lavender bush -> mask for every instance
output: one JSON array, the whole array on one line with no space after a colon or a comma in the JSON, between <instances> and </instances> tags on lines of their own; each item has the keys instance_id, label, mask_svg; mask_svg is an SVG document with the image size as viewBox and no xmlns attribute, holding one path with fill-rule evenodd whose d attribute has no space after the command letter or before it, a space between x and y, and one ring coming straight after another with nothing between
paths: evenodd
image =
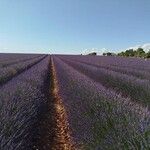
<instances>
[{"instance_id":1,"label":"lavender bush","mask_svg":"<svg viewBox=\"0 0 150 150\"><path fill-rule=\"evenodd\" d=\"M4 67L7 66L20 62L32 59L36 57L38 57L42 55L40 54L4 54L0 53L0 67Z\"/></svg>"},{"instance_id":2,"label":"lavender bush","mask_svg":"<svg viewBox=\"0 0 150 150\"><path fill-rule=\"evenodd\" d=\"M62 144L60 140L61 134L65 135L66 130L62 130L62 128L67 128L69 124L69 137L71 129L71 135L76 149L91 150L129 150L133 149L148 150L150 149L150 101L149 103L150 95L150 80L149 76L150 70L150 62L143 59L130 58L126 59L119 57L75 56L63 56L59 55L50 57L45 55L34 55L30 56L17 54L13 55L0 54L0 62L1 66L0 71L1 82L0 89L0 149L5 150L24 150L39 149L46 150L52 148L57 143L57 147ZM60 112L57 114L55 110L57 98L53 93L58 90L57 96L61 101L67 115L65 117L67 125L59 124L58 115L62 115L59 107L57 108ZM55 78L58 84L54 86L54 80ZM58 128L61 130L57 132Z\"/></svg>"},{"instance_id":3,"label":"lavender bush","mask_svg":"<svg viewBox=\"0 0 150 150\"><path fill-rule=\"evenodd\" d=\"M114 66L128 69L131 68L129 69L139 70L143 71L150 72L150 60L147 60L139 58L128 58L120 57L106 56L108 57L102 56L84 56L78 55L80 56L67 55L63 55L61 56L60 54L60 57L62 57L66 59L70 59L72 60L86 62L92 64L98 65L101 66L101 65L104 66L111 66L116 67Z\"/></svg>"},{"instance_id":4,"label":"lavender bush","mask_svg":"<svg viewBox=\"0 0 150 150\"><path fill-rule=\"evenodd\" d=\"M37 122L40 107L45 103L46 103L46 99L42 91L42 90L44 83L45 75L47 75L48 64L49 62L49 57L46 57L46 58L23 73L14 78L10 81L1 87L0 88L0 121L0 149L7 150L12 150L33 149L32 140L32 133L35 131L32 128Z\"/></svg>"},{"instance_id":5,"label":"lavender bush","mask_svg":"<svg viewBox=\"0 0 150 150\"><path fill-rule=\"evenodd\" d=\"M45 56L46 55L42 55L39 57L37 57L33 59L23 62L12 65L7 67L1 68L0 69L0 84L2 84L6 82L7 80L11 79L11 78L24 70L25 70L32 66L43 59Z\"/></svg>"},{"instance_id":6,"label":"lavender bush","mask_svg":"<svg viewBox=\"0 0 150 150\"><path fill-rule=\"evenodd\" d=\"M93 61L91 62L86 61L82 61L82 59L75 60L76 58L75 56L74 59L72 59L69 57L65 57L65 61L66 59L69 60L73 61L77 62L76 61L87 64L88 65L94 66L97 67L106 69L110 70L124 74L131 75L137 77L141 79L146 79L150 80L150 72L148 72L145 70L138 70L133 68L129 68L122 66L113 66L109 64L96 64L93 57ZM63 57L59 57L62 59L63 59Z\"/></svg>"},{"instance_id":7,"label":"lavender bush","mask_svg":"<svg viewBox=\"0 0 150 150\"><path fill-rule=\"evenodd\" d=\"M23 57L24 58L20 57L22 58L18 57L18 58L14 60L10 60L6 62L0 63L0 67L4 67L2 68L6 67L11 66L15 64L17 64L31 60L41 56L42 55L38 56L32 56L31 58L30 54L27 58L27 55L25 58Z\"/></svg>"},{"instance_id":8,"label":"lavender bush","mask_svg":"<svg viewBox=\"0 0 150 150\"><path fill-rule=\"evenodd\" d=\"M150 81L145 79L145 80L140 79L136 77L127 75L125 74L121 74L117 72L106 69L93 66L78 62L63 60L66 62L74 68L91 78L95 81L99 82L105 86L105 87L110 88L116 91L126 97L130 97L131 99L140 103L144 105L144 106L148 106L150 109L150 100L149 102L150 96Z\"/></svg>"},{"instance_id":9,"label":"lavender bush","mask_svg":"<svg viewBox=\"0 0 150 150\"><path fill-rule=\"evenodd\" d=\"M0 63L3 62L13 60L18 59L18 57L25 57L29 54L19 54L5 53L0 53Z\"/></svg>"},{"instance_id":10,"label":"lavender bush","mask_svg":"<svg viewBox=\"0 0 150 150\"><path fill-rule=\"evenodd\" d=\"M143 107L140 105L131 101L129 98L125 98L111 90L106 88L99 83L92 80L88 77L74 69L56 57L53 56L53 60L55 65L59 86L59 93L63 100L68 113L68 118L74 140L77 144L77 147L83 149L110 149L114 150L119 149L150 149L150 137L149 133L150 129L150 113L147 108Z\"/></svg>"}]
</instances>

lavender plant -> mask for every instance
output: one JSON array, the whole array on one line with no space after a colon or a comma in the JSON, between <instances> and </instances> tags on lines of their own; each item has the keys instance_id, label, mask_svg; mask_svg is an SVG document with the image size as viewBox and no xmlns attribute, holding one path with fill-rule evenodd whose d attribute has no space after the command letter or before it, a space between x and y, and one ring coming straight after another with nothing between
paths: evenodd
<instances>
[{"instance_id":1,"label":"lavender plant","mask_svg":"<svg viewBox=\"0 0 150 150\"><path fill-rule=\"evenodd\" d=\"M133 68L129 68L122 66L113 66L110 64L106 64L108 63L104 64L99 63L101 64L99 64L95 62L94 57L92 62L88 62L88 59L86 62L85 60L83 61L82 59L78 59L76 60L76 57L73 57L75 59L71 59L72 57L71 58L69 57L65 57L65 61L66 59L69 60L77 62L76 61L83 63L85 63L85 64L97 67L106 69L110 70L124 74L125 74L137 77L141 79L146 79L150 80L150 72L148 72L145 70L138 70ZM64 59L64 57L59 57L62 59Z\"/></svg>"},{"instance_id":2,"label":"lavender plant","mask_svg":"<svg viewBox=\"0 0 150 150\"><path fill-rule=\"evenodd\" d=\"M18 63L18 64L24 62L34 59L41 56L42 55L31 55L31 56L29 55L25 55L25 57L22 56L21 58L21 56L15 59L16 60L11 60L5 61L0 63L0 67L6 67L11 66Z\"/></svg>"},{"instance_id":3,"label":"lavender plant","mask_svg":"<svg viewBox=\"0 0 150 150\"><path fill-rule=\"evenodd\" d=\"M66 62L74 68L86 75L95 81L100 82L104 86L111 89L116 91L126 97L130 97L133 100L138 102L147 107L147 105L150 109L150 100L149 102L150 96L150 81L148 80L143 80L136 77L123 74L102 68L97 67L89 65L83 63L70 61L67 61L63 60Z\"/></svg>"},{"instance_id":4,"label":"lavender plant","mask_svg":"<svg viewBox=\"0 0 150 150\"><path fill-rule=\"evenodd\" d=\"M150 129L150 112L144 107L136 103L132 102L129 98L125 98L111 90L106 88L99 83L92 80L88 77L74 69L56 57L53 56L53 60L55 65L59 86L59 93L62 98L67 111L68 115L69 124L72 130L72 136L77 145L77 149L113 149L111 150L122 149L126 150L129 149L150 149L150 137L149 133Z\"/></svg>"},{"instance_id":5,"label":"lavender plant","mask_svg":"<svg viewBox=\"0 0 150 150\"><path fill-rule=\"evenodd\" d=\"M42 55L40 54L4 54L0 53L0 67L3 67L11 65L19 62L24 61L35 58L36 57L38 57Z\"/></svg>"},{"instance_id":6,"label":"lavender plant","mask_svg":"<svg viewBox=\"0 0 150 150\"><path fill-rule=\"evenodd\" d=\"M101 56L84 56L78 55L80 56L68 55L63 55L61 56L60 54L60 57L62 57L66 59L69 59L77 61L88 62L88 63L97 65L102 66L100 65L104 66L108 66L119 67L128 69L131 68L129 69L139 70L143 71L150 72L150 60L147 60L139 58L126 58L122 57L108 56L109 57Z\"/></svg>"},{"instance_id":7,"label":"lavender plant","mask_svg":"<svg viewBox=\"0 0 150 150\"><path fill-rule=\"evenodd\" d=\"M10 79L14 76L18 74L24 70L25 70L32 66L40 61L44 58L45 58L45 55L41 55L43 56L37 57L35 58L24 62L15 64L7 67L1 68L0 69L0 84L2 84L9 80Z\"/></svg>"},{"instance_id":8,"label":"lavender plant","mask_svg":"<svg viewBox=\"0 0 150 150\"><path fill-rule=\"evenodd\" d=\"M11 150L32 149L34 148L32 144L33 138L33 134L38 136L38 134L34 128L33 128L37 122L40 111L40 107L46 103L46 99L42 91L42 90L44 83L45 77L47 74L48 69L49 57L47 57L39 63L27 70L22 74L19 75L8 82L1 87L0 88L0 122L0 149L7 150Z\"/></svg>"}]
</instances>

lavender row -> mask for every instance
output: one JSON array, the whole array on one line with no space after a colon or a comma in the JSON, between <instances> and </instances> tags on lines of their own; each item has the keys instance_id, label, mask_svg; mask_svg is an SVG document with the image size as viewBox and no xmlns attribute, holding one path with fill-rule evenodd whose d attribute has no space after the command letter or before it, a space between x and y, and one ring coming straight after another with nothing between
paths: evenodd
<instances>
[{"instance_id":1,"label":"lavender row","mask_svg":"<svg viewBox=\"0 0 150 150\"><path fill-rule=\"evenodd\" d=\"M95 81L100 82L104 86L113 90L121 94L125 97L130 97L132 100L142 104L143 106L147 107L147 105L150 109L150 100L149 102L150 96L150 81L148 80L142 80L132 76L124 75L126 74L121 74L117 72L111 71L106 69L93 66L78 62L64 60L66 63L70 65L77 70L86 75Z\"/></svg>"},{"instance_id":2,"label":"lavender row","mask_svg":"<svg viewBox=\"0 0 150 150\"><path fill-rule=\"evenodd\" d=\"M23 71L27 69L35 64L41 60L45 57L46 57L46 55L42 55L39 57L37 57L28 61L27 61L20 63L15 64L4 68L0 68L0 84L2 84L9 80L10 79L14 76Z\"/></svg>"},{"instance_id":3,"label":"lavender row","mask_svg":"<svg viewBox=\"0 0 150 150\"><path fill-rule=\"evenodd\" d=\"M17 59L17 61L20 60L31 58L40 56L40 54L6 54L0 53L0 67L2 67L6 65L10 65L8 64L15 62Z\"/></svg>"},{"instance_id":4,"label":"lavender row","mask_svg":"<svg viewBox=\"0 0 150 150\"><path fill-rule=\"evenodd\" d=\"M97 149L101 150L106 149L110 149L114 150L119 149L149 149L150 145L149 141L150 139L150 135L148 134L150 125L150 112L145 108L139 105L135 104L129 99L122 98L121 96L108 89L107 89L100 84L92 80L83 74L80 73L53 55L53 59L59 85L59 94L62 98L65 105L67 111L69 124L72 130L72 136L77 146L77 149Z\"/></svg>"},{"instance_id":5,"label":"lavender row","mask_svg":"<svg viewBox=\"0 0 150 150\"><path fill-rule=\"evenodd\" d=\"M13 60L14 58L14 60L19 57L22 56L20 57L24 56L23 57L27 55L28 54L19 54L5 53L0 53L0 62L8 61L9 60Z\"/></svg>"},{"instance_id":6,"label":"lavender row","mask_svg":"<svg viewBox=\"0 0 150 150\"><path fill-rule=\"evenodd\" d=\"M6 61L0 63L0 68L2 68L10 66L15 64L24 62L30 60L34 59L38 57L41 57L43 55L25 55L18 57L14 60L15 59ZM24 57L23 58L23 56L24 56Z\"/></svg>"},{"instance_id":7,"label":"lavender row","mask_svg":"<svg viewBox=\"0 0 150 150\"><path fill-rule=\"evenodd\" d=\"M137 77L141 79L146 79L150 80L150 72L148 72L144 70L139 70L131 68L126 68L118 66L112 66L109 64L110 65L106 64L96 64L93 59L93 62L84 61L81 59L76 60L76 57L74 57L74 59L69 58L71 57L65 57L65 58L61 56L60 58L69 60L76 61L87 64L88 65L89 65L102 68L110 70L124 74L125 74Z\"/></svg>"},{"instance_id":8,"label":"lavender row","mask_svg":"<svg viewBox=\"0 0 150 150\"><path fill-rule=\"evenodd\" d=\"M66 58L67 58L77 61L89 62L87 63L103 66L110 66L129 69L129 68L135 70L139 70L147 72L150 72L150 60L146 60L139 58L129 58L117 57L107 56L109 57L101 56L77 56L69 55L71 56L67 55L69 56L60 56Z\"/></svg>"},{"instance_id":9,"label":"lavender row","mask_svg":"<svg viewBox=\"0 0 150 150\"><path fill-rule=\"evenodd\" d=\"M35 65L34 66L18 76L14 78L0 88L0 123L1 121L0 128L0 149L7 150L21 150L36 149L36 147L33 148L34 145L32 145L33 138L32 134L39 135L33 127L37 124L39 115L40 115L40 107L46 103L46 99L42 91L43 89L44 81L47 74L48 69L49 57L47 57L39 63Z\"/></svg>"}]
</instances>

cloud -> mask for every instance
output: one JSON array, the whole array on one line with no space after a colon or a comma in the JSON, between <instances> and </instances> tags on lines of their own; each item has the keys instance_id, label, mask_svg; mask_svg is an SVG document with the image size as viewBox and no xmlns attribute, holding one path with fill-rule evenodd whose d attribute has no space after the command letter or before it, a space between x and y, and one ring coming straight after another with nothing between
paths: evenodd
<instances>
[{"instance_id":1,"label":"cloud","mask_svg":"<svg viewBox=\"0 0 150 150\"><path fill-rule=\"evenodd\" d=\"M141 48L142 48L146 50L150 50L150 43L148 43L144 44Z\"/></svg>"},{"instance_id":2,"label":"cloud","mask_svg":"<svg viewBox=\"0 0 150 150\"><path fill-rule=\"evenodd\" d=\"M84 49L82 52L83 55L90 54L88 53L96 52L98 56L99 55L102 55L103 53L109 51L105 48L100 48L102 49L96 48L91 48L87 49Z\"/></svg>"},{"instance_id":3,"label":"cloud","mask_svg":"<svg viewBox=\"0 0 150 150\"><path fill-rule=\"evenodd\" d=\"M142 45L138 45L127 48L128 49L134 49L135 50L139 48L143 48L146 52L150 50L150 43L146 43Z\"/></svg>"},{"instance_id":4,"label":"cloud","mask_svg":"<svg viewBox=\"0 0 150 150\"><path fill-rule=\"evenodd\" d=\"M88 53L96 52L98 56L99 55L102 55L104 53L109 52L107 51L114 52L111 50L109 50L105 48L100 48L102 49L98 48L91 48L87 49L84 49L82 52L83 55L90 54ZM127 49L118 50L118 52L116 50L116 53L123 51L127 50L128 49L134 49L135 50L139 48L143 48L144 50L144 51L148 52L150 49L150 43L144 43L146 44L137 45L126 48Z\"/></svg>"}]
</instances>

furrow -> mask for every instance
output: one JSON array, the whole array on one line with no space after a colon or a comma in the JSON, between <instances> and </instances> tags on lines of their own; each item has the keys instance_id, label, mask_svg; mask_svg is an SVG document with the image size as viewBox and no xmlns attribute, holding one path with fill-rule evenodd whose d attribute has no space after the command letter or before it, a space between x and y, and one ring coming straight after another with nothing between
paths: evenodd
<instances>
[{"instance_id":1,"label":"furrow","mask_svg":"<svg viewBox=\"0 0 150 150\"><path fill-rule=\"evenodd\" d=\"M55 130L54 144L52 148L54 150L61 150L59 149L66 150L75 150L74 145L71 139L71 135L68 122L67 119L67 115L66 110L65 108L62 100L58 93L59 89L58 83L56 75L56 72L53 61L52 59L52 78L53 82L52 93L54 100L54 105L55 121L55 125L54 132Z\"/></svg>"}]
</instances>

